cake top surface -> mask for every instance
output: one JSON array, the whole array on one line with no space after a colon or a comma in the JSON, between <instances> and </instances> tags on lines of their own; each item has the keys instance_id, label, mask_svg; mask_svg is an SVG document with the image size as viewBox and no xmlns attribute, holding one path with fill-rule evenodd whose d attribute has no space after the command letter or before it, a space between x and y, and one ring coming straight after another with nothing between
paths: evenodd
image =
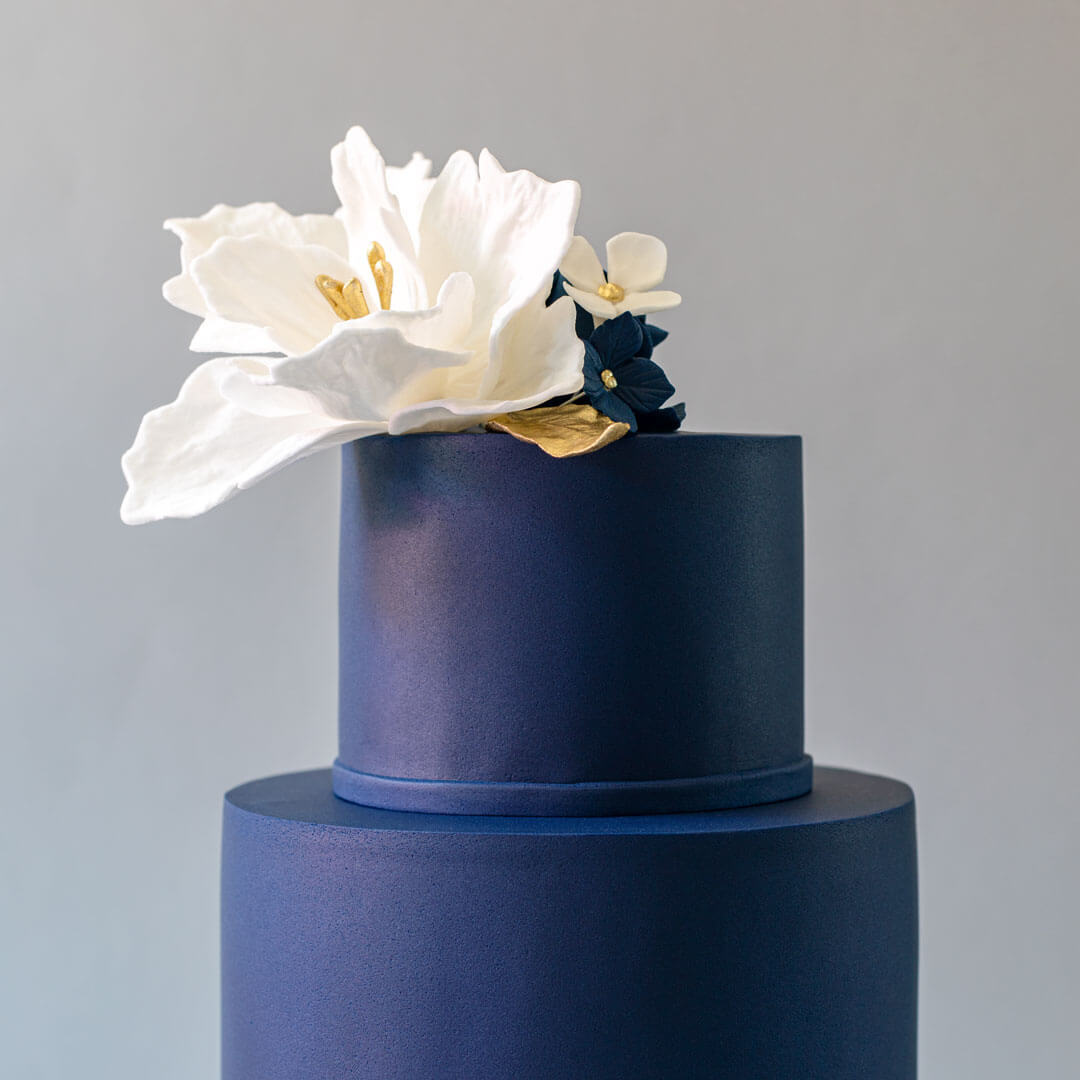
<instances>
[{"instance_id":1,"label":"cake top surface","mask_svg":"<svg viewBox=\"0 0 1080 1080\"><path fill-rule=\"evenodd\" d=\"M364 130L354 126L331 152L331 177L341 205L334 213L293 215L272 203L214 207L199 217L169 219L164 225L180 239L180 272L164 284L165 300L201 319L190 349L217 355L194 368L173 402L148 412L121 463L129 486L120 513L131 524L200 515L287 464L319 450L375 434L504 432L559 458L595 452L628 435L677 431L686 411L653 353L668 335L650 317L679 305L680 295L662 287L667 269L667 248L657 237L625 231L607 240L603 259L575 229L581 191L575 181L549 182L526 170L506 172L491 153L454 152L438 175L419 152L401 167L388 166Z\"/></svg>"},{"instance_id":2,"label":"cake top surface","mask_svg":"<svg viewBox=\"0 0 1080 1080\"><path fill-rule=\"evenodd\" d=\"M430 832L571 835L691 834L779 829L846 821L853 815L889 814L913 802L912 790L905 783L879 776L820 766L815 768L813 792L798 800L696 813L650 814L609 817L497 817L426 813L422 815L363 806L337 798L332 794L329 769L322 769L257 780L238 786L226 794L228 808L251 815L348 829L357 828L395 832Z\"/></svg>"}]
</instances>

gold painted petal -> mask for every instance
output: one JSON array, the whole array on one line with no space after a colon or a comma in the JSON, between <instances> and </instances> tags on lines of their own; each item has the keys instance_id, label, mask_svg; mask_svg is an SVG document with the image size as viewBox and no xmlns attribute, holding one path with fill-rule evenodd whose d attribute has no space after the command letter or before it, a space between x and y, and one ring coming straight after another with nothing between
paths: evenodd
<instances>
[{"instance_id":1,"label":"gold painted petal","mask_svg":"<svg viewBox=\"0 0 1080 1080\"><path fill-rule=\"evenodd\" d=\"M628 424L612 420L587 404L564 404L559 406L537 408L493 417L487 424L489 430L507 433L520 440L537 446L551 456L559 458L576 456L596 451L626 435L630 430Z\"/></svg>"}]
</instances>

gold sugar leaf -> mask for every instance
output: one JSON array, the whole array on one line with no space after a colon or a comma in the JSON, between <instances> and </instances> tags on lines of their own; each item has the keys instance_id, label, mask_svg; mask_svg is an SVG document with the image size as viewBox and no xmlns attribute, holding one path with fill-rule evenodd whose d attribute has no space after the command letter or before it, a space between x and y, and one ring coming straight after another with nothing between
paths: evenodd
<instances>
[{"instance_id":1,"label":"gold sugar leaf","mask_svg":"<svg viewBox=\"0 0 1080 1080\"><path fill-rule=\"evenodd\" d=\"M486 425L489 430L507 433L520 440L535 445L551 456L558 458L576 456L593 452L619 439L629 432L629 424L612 420L589 405L580 403L568 403L558 406L537 408L493 417Z\"/></svg>"}]
</instances>

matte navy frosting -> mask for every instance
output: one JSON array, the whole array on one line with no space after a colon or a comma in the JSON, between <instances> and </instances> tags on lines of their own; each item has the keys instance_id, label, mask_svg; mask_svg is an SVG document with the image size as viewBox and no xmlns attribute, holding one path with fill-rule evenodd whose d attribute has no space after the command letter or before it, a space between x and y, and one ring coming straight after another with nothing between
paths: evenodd
<instances>
[{"instance_id":1,"label":"matte navy frosting","mask_svg":"<svg viewBox=\"0 0 1080 1080\"><path fill-rule=\"evenodd\" d=\"M471 814L612 815L724 808L796 797L810 789L811 765L803 750L802 490L800 440L795 436L636 435L588 456L558 461L504 434L369 437L344 447L340 591L340 748L334 776L335 792L349 800L385 808Z\"/></svg>"},{"instance_id":2,"label":"matte navy frosting","mask_svg":"<svg viewBox=\"0 0 1080 1080\"><path fill-rule=\"evenodd\" d=\"M333 797L328 769L245 784L227 795L223 863L223 1080L750 1080L913 1080L915 1075L917 927L914 809L910 789L894 780L818 768L812 794L785 802L710 813L586 818L474 817L393 812L354 805Z\"/></svg>"}]
</instances>

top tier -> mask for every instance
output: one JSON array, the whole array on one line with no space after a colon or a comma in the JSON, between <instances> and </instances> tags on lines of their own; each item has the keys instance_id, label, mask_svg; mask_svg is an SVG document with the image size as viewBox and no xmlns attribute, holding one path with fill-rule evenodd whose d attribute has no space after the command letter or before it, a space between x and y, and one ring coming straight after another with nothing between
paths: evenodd
<instances>
[{"instance_id":1,"label":"top tier","mask_svg":"<svg viewBox=\"0 0 1080 1080\"><path fill-rule=\"evenodd\" d=\"M506 435L367 437L344 447L340 587L340 747L334 789L343 798L373 806L443 813L572 816L698 811L762 803L804 794L810 787L810 760L803 754L803 621L801 441L796 436L636 435L586 457L558 460Z\"/></svg>"}]
</instances>

